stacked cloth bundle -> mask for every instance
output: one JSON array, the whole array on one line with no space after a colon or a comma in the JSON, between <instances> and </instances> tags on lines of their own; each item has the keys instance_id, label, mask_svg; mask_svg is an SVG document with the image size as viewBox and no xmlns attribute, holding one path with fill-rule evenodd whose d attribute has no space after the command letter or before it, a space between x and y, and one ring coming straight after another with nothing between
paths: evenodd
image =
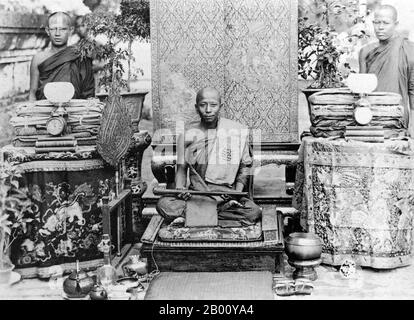
<instances>
[{"instance_id":1,"label":"stacked cloth bundle","mask_svg":"<svg viewBox=\"0 0 414 320\"><path fill-rule=\"evenodd\" d=\"M310 130L313 136L318 137L334 137L332 136L344 137L345 130L347 126L358 126L354 118L354 104L359 100L359 96L348 90L337 90L333 89L316 93L309 97L309 110L311 125ZM382 127L384 132L384 137L387 138L397 137L406 135L406 126L404 118L404 108L401 104L401 95L393 93L375 92L370 94L366 97L370 104L373 117L369 125L375 127Z\"/></svg>"},{"instance_id":2,"label":"stacked cloth bundle","mask_svg":"<svg viewBox=\"0 0 414 320\"><path fill-rule=\"evenodd\" d=\"M66 135L52 139L59 146L65 145L68 139L75 141L70 145L85 146L96 146L96 139L100 125L103 111L105 105L97 99L90 99L86 100L80 99L72 99L69 103L64 106L68 114ZM56 107L47 100L41 100L34 102L26 102L18 106L16 111L17 115L13 117L10 122L15 129L16 137L13 141L14 147L36 147L36 142L47 139L52 138L48 133L46 127L47 121Z\"/></svg>"},{"instance_id":3,"label":"stacked cloth bundle","mask_svg":"<svg viewBox=\"0 0 414 320\"><path fill-rule=\"evenodd\" d=\"M344 136L346 140L351 140L367 142L384 143L384 130L382 126L347 126L345 130Z\"/></svg>"}]
</instances>

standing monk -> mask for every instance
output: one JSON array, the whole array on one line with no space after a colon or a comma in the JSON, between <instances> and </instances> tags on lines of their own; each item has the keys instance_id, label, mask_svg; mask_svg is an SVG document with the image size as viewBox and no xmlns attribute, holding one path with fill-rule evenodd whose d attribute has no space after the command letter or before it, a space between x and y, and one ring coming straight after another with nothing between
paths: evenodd
<instances>
[{"instance_id":1,"label":"standing monk","mask_svg":"<svg viewBox=\"0 0 414 320\"><path fill-rule=\"evenodd\" d=\"M190 185L188 189L202 191L223 191L223 195L227 191L243 191L247 185L253 162L248 141L249 129L236 122L219 116L222 104L219 92L213 88L204 88L197 93L195 108L201 119L190 124L185 133L178 138L177 149L177 168L175 180L176 188L184 191L176 197L163 197L158 201L157 208L159 214L165 218L167 222L182 222L186 214L187 207L185 202L191 197L187 191L187 173L189 174ZM216 198L217 202L218 225L222 227L239 227L253 225L261 219L261 208L248 198L242 198L238 201L234 200Z\"/></svg>"},{"instance_id":2,"label":"standing monk","mask_svg":"<svg viewBox=\"0 0 414 320\"><path fill-rule=\"evenodd\" d=\"M396 28L398 25L398 16L395 7L388 5L381 5L376 9L373 22L375 34L379 41L378 43L371 44L361 49L359 57L360 73L373 73L377 75L378 81L377 91L393 92L401 95L403 99L405 125L408 129L409 135L414 138L414 43L410 42L396 33Z\"/></svg>"},{"instance_id":3,"label":"standing monk","mask_svg":"<svg viewBox=\"0 0 414 320\"><path fill-rule=\"evenodd\" d=\"M29 100L33 101L36 100L45 99L43 90L46 84L50 82L68 82L72 83L75 89L74 99L84 99L95 96L95 89L94 78L92 68L92 61L88 58L82 59L75 46L68 46L68 41L69 37L73 31L72 21L69 15L64 12L57 12L51 14L48 18L48 25L45 30L51 40L50 48L37 54L33 57L30 69L30 89Z\"/></svg>"}]
</instances>

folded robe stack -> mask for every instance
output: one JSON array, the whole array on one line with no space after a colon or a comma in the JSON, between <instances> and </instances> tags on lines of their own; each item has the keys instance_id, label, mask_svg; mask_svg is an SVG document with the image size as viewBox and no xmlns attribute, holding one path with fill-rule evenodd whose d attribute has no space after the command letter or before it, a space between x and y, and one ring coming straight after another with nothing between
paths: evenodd
<instances>
[{"instance_id":1,"label":"folded robe stack","mask_svg":"<svg viewBox=\"0 0 414 320\"><path fill-rule=\"evenodd\" d=\"M358 126L354 118L354 104L359 100L359 96L347 90L327 90L313 94L309 99L309 110L311 125L310 130L314 137L326 137L337 136L344 137L346 127ZM384 138L390 138L405 135L406 129L404 122L404 108L401 104L401 95L393 93L374 92L367 96L367 100L370 102L373 118L369 125L375 127L382 127L384 131Z\"/></svg>"},{"instance_id":2,"label":"folded robe stack","mask_svg":"<svg viewBox=\"0 0 414 320\"><path fill-rule=\"evenodd\" d=\"M345 130L344 137L348 141L350 140L367 142L384 143L384 135L385 135L383 127L379 126L347 126Z\"/></svg>"},{"instance_id":3,"label":"folded robe stack","mask_svg":"<svg viewBox=\"0 0 414 320\"><path fill-rule=\"evenodd\" d=\"M10 122L14 128L16 133L16 137L13 141L14 147L35 147L40 150L46 146L52 151L62 148L68 151L72 150L78 146L96 146L96 139L100 125L104 104L97 99L90 99L86 100L78 99L74 99L64 106L68 114L66 134L62 136L53 138L46 130L46 124L52 113L57 107L46 100L41 100L34 102L28 102L21 104L17 107L17 115L12 118Z\"/></svg>"}]
</instances>

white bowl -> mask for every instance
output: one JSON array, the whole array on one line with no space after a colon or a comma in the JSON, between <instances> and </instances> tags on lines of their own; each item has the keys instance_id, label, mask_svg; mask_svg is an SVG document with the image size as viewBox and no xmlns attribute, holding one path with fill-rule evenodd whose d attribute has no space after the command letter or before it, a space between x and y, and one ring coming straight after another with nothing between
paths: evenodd
<instances>
[{"instance_id":1,"label":"white bowl","mask_svg":"<svg viewBox=\"0 0 414 320\"><path fill-rule=\"evenodd\" d=\"M377 88L378 84L378 80L376 75L374 74L364 74L360 73L360 74L351 73L347 79L346 82L347 85L352 92L359 94L367 94L372 92Z\"/></svg>"},{"instance_id":2,"label":"white bowl","mask_svg":"<svg viewBox=\"0 0 414 320\"><path fill-rule=\"evenodd\" d=\"M44 94L48 101L49 101L53 104L59 104L68 103L72 98L74 96L75 90L71 82L50 82L45 85L44 90Z\"/></svg>"}]
</instances>

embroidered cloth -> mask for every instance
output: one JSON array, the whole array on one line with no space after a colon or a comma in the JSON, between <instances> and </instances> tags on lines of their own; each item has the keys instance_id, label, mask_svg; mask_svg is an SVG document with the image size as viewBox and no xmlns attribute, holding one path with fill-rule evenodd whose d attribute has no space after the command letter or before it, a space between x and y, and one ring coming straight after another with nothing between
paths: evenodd
<instances>
[{"instance_id":1,"label":"embroidered cloth","mask_svg":"<svg viewBox=\"0 0 414 320\"><path fill-rule=\"evenodd\" d=\"M305 137L300 148L295 190L294 205L301 213L301 224L305 229L318 235L323 240L323 250L322 254L323 264L340 265L345 258L353 258L359 265L377 268L394 268L410 264L413 245L413 224L414 158L407 141L388 141L381 143L347 142L342 139L332 140L321 138Z\"/></svg>"}]
</instances>

